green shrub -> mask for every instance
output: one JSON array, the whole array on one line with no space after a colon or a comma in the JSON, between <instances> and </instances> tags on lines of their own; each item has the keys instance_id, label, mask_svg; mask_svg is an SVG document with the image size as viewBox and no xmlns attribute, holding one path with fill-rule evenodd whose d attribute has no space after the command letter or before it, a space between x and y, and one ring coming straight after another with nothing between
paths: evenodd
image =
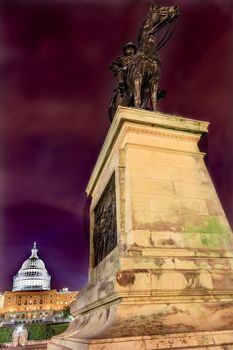
<instances>
[{"instance_id":1,"label":"green shrub","mask_svg":"<svg viewBox=\"0 0 233 350\"><path fill-rule=\"evenodd\" d=\"M53 330L54 331L54 335L57 335L65 331L69 325L69 323L62 323L58 324L51 324L50 326Z\"/></svg>"},{"instance_id":2,"label":"green shrub","mask_svg":"<svg viewBox=\"0 0 233 350\"><path fill-rule=\"evenodd\" d=\"M11 342L12 340L12 335L14 328L12 327L0 327L0 343L2 343Z\"/></svg>"},{"instance_id":3,"label":"green shrub","mask_svg":"<svg viewBox=\"0 0 233 350\"><path fill-rule=\"evenodd\" d=\"M38 340L49 339L54 335L55 331L48 325L43 324L39 323L34 323L36 324L32 324L28 325L28 339L31 340Z\"/></svg>"},{"instance_id":4,"label":"green shrub","mask_svg":"<svg viewBox=\"0 0 233 350\"><path fill-rule=\"evenodd\" d=\"M65 331L66 328L68 327L69 323L48 324L38 323L27 324L28 334L28 339L31 340L40 340L51 339L53 335L57 335ZM3 343L11 342L12 340L12 334L14 330L14 327L10 326L6 326L4 327L0 327L0 344Z\"/></svg>"}]
</instances>

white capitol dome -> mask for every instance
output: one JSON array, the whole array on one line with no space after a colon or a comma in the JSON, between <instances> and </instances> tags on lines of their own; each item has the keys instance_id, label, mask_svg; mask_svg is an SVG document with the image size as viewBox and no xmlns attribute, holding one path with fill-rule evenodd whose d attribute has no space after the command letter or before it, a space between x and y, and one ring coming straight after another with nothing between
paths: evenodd
<instances>
[{"instance_id":1,"label":"white capitol dome","mask_svg":"<svg viewBox=\"0 0 233 350\"><path fill-rule=\"evenodd\" d=\"M31 256L23 263L21 268L18 272L13 279L13 291L15 291L50 290L51 277L46 270L44 262L38 257L37 252L36 242L35 242L31 251Z\"/></svg>"}]
</instances>

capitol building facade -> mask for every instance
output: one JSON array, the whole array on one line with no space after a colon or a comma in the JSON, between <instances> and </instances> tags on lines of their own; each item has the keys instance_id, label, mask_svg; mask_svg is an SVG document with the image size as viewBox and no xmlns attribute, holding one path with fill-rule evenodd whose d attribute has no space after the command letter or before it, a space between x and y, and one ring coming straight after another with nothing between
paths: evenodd
<instances>
[{"instance_id":1,"label":"capitol building facade","mask_svg":"<svg viewBox=\"0 0 233 350\"><path fill-rule=\"evenodd\" d=\"M65 288L59 291L51 288L51 277L47 270L43 261L38 256L38 250L35 242L32 248L30 257L22 264L22 266L13 279L13 284L12 291L6 291L3 295L2 307L0 311L4 316L4 323L23 323L44 321L45 322L52 322L61 321L63 316L63 310L67 308L77 297L78 293L76 290L72 292Z\"/></svg>"},{"instance_id":2,"label":"capitol building facade","mask_svg":"<svg viewBox=\"0 0 233 350\"><path fill-rule=\"evenodd\" d=\"M51 277L46 270L44 262L38 258L37 252L38 252L35 241L33 247L31 251L31 255L23 264L21 268L18 272L13 279L13 291L18 291L41 290L50 290L51 281Z\"/></svg>"}]
</instances>

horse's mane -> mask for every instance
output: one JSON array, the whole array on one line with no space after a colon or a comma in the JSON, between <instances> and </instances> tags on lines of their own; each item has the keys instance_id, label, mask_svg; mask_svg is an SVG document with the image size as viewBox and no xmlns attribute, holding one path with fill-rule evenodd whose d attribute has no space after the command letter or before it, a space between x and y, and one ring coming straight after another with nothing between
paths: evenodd
<instances>
[{"instance_id":1,"label":"horse's mane","mask_svg":"<svg viewBox=\"0 0 233 350\"><path fill-rule=\"evenodd\" d=\"M138 48L141 42L142 36L143 38L143 34L146 28L147 29L148 29L150 24L150 13L149 13L144 20L140 29L138 37L138 42L137 40Z\"/></svg>"}]
</instances>

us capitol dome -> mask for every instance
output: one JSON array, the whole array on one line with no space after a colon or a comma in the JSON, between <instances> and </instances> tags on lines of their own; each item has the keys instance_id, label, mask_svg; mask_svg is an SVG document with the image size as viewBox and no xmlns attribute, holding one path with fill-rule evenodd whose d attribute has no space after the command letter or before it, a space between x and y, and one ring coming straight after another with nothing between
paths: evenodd
<instances>
[{"instance_id":1,"label":"us capitol dome","mask_svg":"<svg viewBox=\"0 0 233 350\"><path fill-rule=\"evenodd\" d=\"M13 279L13 287L12 291L23 291L44 290L50 290L51 278L45 267L44 262L38 257L37 252L38 252L35 241L33 247L31 251L31 256L23 263L21 268L18 272Z\"/></svg>"}]
</instances>

